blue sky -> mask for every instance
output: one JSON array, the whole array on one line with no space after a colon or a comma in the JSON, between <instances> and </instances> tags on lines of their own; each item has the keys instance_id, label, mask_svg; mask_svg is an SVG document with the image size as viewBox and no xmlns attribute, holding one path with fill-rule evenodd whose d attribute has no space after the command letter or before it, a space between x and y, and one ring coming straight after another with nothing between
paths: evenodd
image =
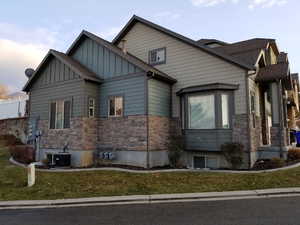
<instances>
[{"instance_id":1,"label":"blue sky","mask_svg":"<svg viewBox=\"0 0 300 225\"><path fill-rule=\"evenodd\" d=\"M1 2L0 15L0 83L8 86L11 92L20 90L26 81L24 70L28 67L36 68L50 47L59 51L65 51L83 28L110 41L134 14L145 18L175 31L196 40L202 38L216 38L228 42L233 42L258 37L275 38L280 49L289 53L292 72L300 72L300 49L299 45L300 29L300 2L296 0L200 0L144 1L138 0L116 1L112 0L106 1L87 0L83 1L71 0L45 0L41 1L33 0L12 0Z\"/></svg>"}]
</instances>

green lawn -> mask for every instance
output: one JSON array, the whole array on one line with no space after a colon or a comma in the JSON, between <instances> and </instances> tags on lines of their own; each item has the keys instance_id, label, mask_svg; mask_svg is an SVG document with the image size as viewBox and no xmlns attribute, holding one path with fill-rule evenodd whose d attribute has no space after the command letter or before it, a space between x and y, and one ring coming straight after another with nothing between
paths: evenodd
<instances>
[{"instance_id":1,"label":"green lawn","mask_svg":"<svg viewBox=\"0 0 300 225\"><path fill-rule=\"evenodd\" d=\"M12 165L8 161L9 155L6 148L0 146L0 200L18 200L41 199L54 199L102 196L129 195L146 194L171 193L207 192L214 191L221 191L244 190L269 188L292 187L300 187L300 168L292 169L279 172L259 174L228 174L200 172L202 173L192 172L162 173L148 174L134 174L123 172L98 171L92 172L58 173L37 172L37 182L35 186L31 188L26 187L26 170Z\"/></svg>"}]
</instances>

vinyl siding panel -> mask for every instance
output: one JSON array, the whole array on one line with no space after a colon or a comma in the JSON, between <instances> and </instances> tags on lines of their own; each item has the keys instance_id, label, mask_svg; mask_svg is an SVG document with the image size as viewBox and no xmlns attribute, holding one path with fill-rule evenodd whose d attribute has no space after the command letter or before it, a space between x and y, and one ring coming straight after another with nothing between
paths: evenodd
<instances>
[{"instance_id":1,"label":"vinyl siding panel","mask_svg":"<svg viewBox=\"0 0 300 225\"><path fill-rule=\"evenodd\" d=\"M35 89L31 91L30 100L30 117L33 118L40 117L40 119L45 120L49 119L49 110L50 102L54 100L72 99L72 116L77 117L82 116L82 108L84 104L83 81L81 80L75 80L70 82L62 82L55 85L48 86L43 88Z\"/></svg>"},{"instance_id":2,"label":"vinyl siding panel","mask_svg":"<svg viewBox=\"0 0 300 225\"><path fill-rule=\"evenodd\" d=\"M118 76L142 72L142 70L134 65L128 62L105 47L86 37L80 44L77 48L72 54L71 56L96 74L101 78L105 79L112 78Z\"/></svg>"},{"instance_id":3,"label":"vinyl siding panel","mask_svg":"<svg viewBox=\"0 0 300 225\"><path fill-rule=\"evenodd\" d=\"M134 55L147 62L148 62L148 51L166 46L166 64L159 65L155 66L160 70L177 79L178 81L173 87L173 91L172 95L173 101L173 116L178 117L179 115L179 99L176 95L177 91L185 87L212 83L219 82L234 84L239 84L239 89L235 93L235 113L240 114L246 113L246 104L245 71L238 67L189 45L140 23L137 23L127 34L124 38L127 40L126 46L128 51Z\"/></svg>"},{"instance_id":4,"label":"vinyl siding panel","mask_svg":"<svg viewBox=\"0 0 300 225\"><path fill-rule=\"evenodd\" d=\"M88 99L90 98L94 98L95 100L95 117L98 117L100 112L100 95L99 97L100 90L100 86L99 84L87 81L85 81L84 84L84 92L85 90L84 96L84 100L83 115L87 117L88 117Z\"/></svg>"},{"instance_id":5,"label":"vinyl siding panel","mask_svg":"<svg viewBox=\"0 0 300 225\"><path fill-rule=\"evenodd\" d=\"M225 130L219 129L221 130L186 130L184 131L185 137L185 148L186 150L207 151L220 151L220 148L222 144L233 141L232 140L232 131L230 130Z\"/></svg>"},{"instance_id":6,"label":"vinyl siding panel","mask_svg":"<svg viewBox=\"0 0 300 225\"><path fill-rule=\"evenodd\" d=\"M49 112L50 102L54 100L63 99L72 99L72 116L76 117L78 116L82 116L82 107L84 103L83 80L81 80L79 75L75 73L66 65L55 58L51 58L44 68L39 74L37 79L34 83L30 91L30 117L34 118L39 117L44 120L49 119Z\"/></svg>"},{"instance_id":7,"label":"vinyl siding panel","mask_svg":"<svg viewBox=\"0 0 300 225\"><path fill-rule=\"evenodd\" d=\"M148 82L148 95L149 101L148 99L149 110L149 114L152 115L165 116L169 117L171 113L171 86L168 84L154 79L150 79Z\"/></svg>"},{"instance_id":8,"label":"vinyl siding panel","mask_svg":"<svg viewBox=\"0 0 300 225\"><path fill-rule=\"evenodd\" d=\"M104 82L100 87L99 97L100 103L100 117L107 117L108 113L108 100L110 96L124 96L124 116L135 115L145 115L145 76L140 74L135 76L129 76L123 79L112 80Z\"/></svg>"}]
</instances>

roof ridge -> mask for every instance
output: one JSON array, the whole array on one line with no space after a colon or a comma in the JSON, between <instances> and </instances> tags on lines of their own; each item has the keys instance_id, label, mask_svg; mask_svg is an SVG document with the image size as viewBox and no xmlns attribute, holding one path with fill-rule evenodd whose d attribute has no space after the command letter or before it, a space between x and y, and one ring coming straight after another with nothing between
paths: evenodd
<instances>
[{"instance_id":1,"label":"roof ridge","mask_svg":"<svg viewBox=\"0 0 300 225\"><path fill-rule=\"evenodd\" d=\"M253 66L246 63L240 60L234 58L229 55L225 54L222 53L213 49L199 44L194 40L178 33L147 20L141 17L134 15L118 34L114 39L113 38L112 44L116 45L127 31L129 29L137 22L143 23L143 24L151 27L152 28L171 36L180 40L207 53L213 55L231 63L248 70L252 70L256 69Z\"/></svg>"}]
</instances>

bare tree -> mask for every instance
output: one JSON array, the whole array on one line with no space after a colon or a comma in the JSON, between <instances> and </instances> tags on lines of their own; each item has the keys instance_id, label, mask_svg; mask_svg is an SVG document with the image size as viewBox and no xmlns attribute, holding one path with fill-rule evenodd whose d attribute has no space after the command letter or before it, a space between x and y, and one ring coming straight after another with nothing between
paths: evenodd
<instances>
[{"instance_id":1,"label":"bare tree","mask_svg":"<svg viewBox=\"0 0 300 225\"><path fill-rule=\"evenodd\" d=\"M0 84L0 99L7 99L8 97L8 87L6 85Z\"/></svg>"}]
</instances>

